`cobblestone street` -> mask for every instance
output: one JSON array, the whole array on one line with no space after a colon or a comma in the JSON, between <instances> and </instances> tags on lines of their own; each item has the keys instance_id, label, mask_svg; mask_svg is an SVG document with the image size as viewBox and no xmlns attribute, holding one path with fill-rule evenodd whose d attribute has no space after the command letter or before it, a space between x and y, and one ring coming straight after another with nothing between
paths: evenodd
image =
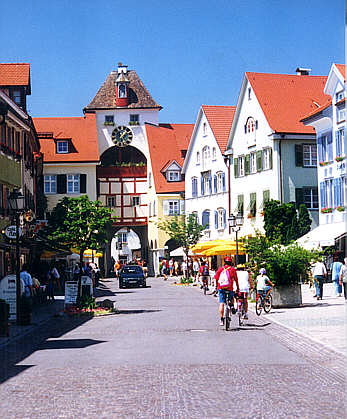
<instances>
[{"instance_id":1,"label":"cobblestone street","mask_svg":"<svg viewBox=\"0 0 347 419\"><path fill-rule=\"evenodd\" d=\"M120 314L88 320L58 318L44 324L36 335L15 341L1 349L1 362L5 366L0 377L0 417L9 419L86 418L337 418L346 418L345 404L344 356L262 317L257 318L252 312L246 325L241 328L237 326L235 317L232 331L226 332L218 326L217 302L213 296L205 296L196 288L177 286L159 279L148 279L148 288L119 290L115 280L107 279L101 283L100 291L116 302Z\"/></svg>"}]
</instances>

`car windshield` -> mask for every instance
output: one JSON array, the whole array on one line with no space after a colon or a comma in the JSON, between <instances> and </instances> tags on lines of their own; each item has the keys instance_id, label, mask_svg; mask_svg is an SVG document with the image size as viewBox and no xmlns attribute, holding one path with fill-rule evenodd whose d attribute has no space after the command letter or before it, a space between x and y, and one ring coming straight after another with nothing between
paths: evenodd
<instances>
[{"instance_id":1,"label":"car windshield","mask_svg":"<svg viewBox=\"0 0 347 419\"><path fill-rule=\"evenodd\" d=\"M139 266L125 266L124 268L123 266L122 272L125 273L140 273L142 272L142 268Z\"/></svg>"}]
</instances>

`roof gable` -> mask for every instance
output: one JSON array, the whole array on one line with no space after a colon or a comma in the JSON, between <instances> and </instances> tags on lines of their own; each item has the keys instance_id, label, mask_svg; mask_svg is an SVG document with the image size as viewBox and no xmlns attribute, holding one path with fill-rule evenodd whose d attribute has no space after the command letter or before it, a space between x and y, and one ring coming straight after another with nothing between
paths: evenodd
<instances>
[{"instance_id":1,"label":"roof gable","mask_svg":"<svg viewBox=\"0 0 347 419\"><path fill-rule=\"evenodd\" d=\"M172 170L175 171L181 171L181 166L175 161L177 160L172 160L174 161L169 161L168 163L164 165L163 169L160 171L165 172Z\"/></svg>"},{"instance_id":2,"label":"roof gable","mask_svg":"<svg viewBox=\"0 0 347 419\"><path fill-rule=\"evenodd\" d=\"M327 78L326 76L311 76L295 75L273 74L247 72L246 77L251 85L254 92L271 129L275 132L288 133L314 133L313 127L305 126L300 120L310 112L314 111L330 98L324 92L324 88Z\"/></svg>"},{"instance_id":3,"label":"roof gable","mask_svg":"<svg viewBox=\"0 0 347 419\"><path fill-rule=\"evenodd\" d=\"M0 63L0 86L30 86L30 64L26 63Z\"/></svg>"},{"instance_id":4,"label":"roof gable","mask_svg":"<svg viewBox=\"0 0 347 419\"><path fill-rule=\"evenodd\" d=\"M159 126L153 125L146 123L145 125L152 169L155 189L157 193L176 192L184 191L185 186L183 180L178 182L168 182L165 175L166 170L174 163L182 167L184 159L182 151L187 150L189 142L194 126L193 124L159 124Z\"/></svg>"},{"instance_id":5,"label":"roof gable","mask_svg":"<svg viewBox=\"0 0 347 419\"><path fill-rule=\"evenodd\" d=\"M84 117L48 118L32 118L40 141L41 149L44 155L44 163L51 162L61 163L64 162L99 162L99 157L97 135L95 115L89 113ZM68 140L71 145L70 153L56 153L56 142L61 140Z\"/></svg>"}]
</instances>

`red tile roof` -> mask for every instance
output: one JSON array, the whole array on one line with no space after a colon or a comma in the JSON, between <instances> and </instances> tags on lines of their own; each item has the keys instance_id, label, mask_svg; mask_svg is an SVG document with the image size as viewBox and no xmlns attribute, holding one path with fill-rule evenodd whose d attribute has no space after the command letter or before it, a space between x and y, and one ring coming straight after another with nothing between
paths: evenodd
<instances>
[{"instance_id":1,"label":"red tile roof","mask_svg":"<svg viewBox=\"0 0 347 419\"><path fill-rule=\"evenodd\" d=\"M227 144L233 120L235 114L236 108L235 106L217 106L203 105L202 108L208 121L213 133L222 153L225 151Z\"/></svg>"},{"instance_id":2,"label":"red tile roof","mask_svg":"<svg viewBox=\"0 0 347 419\"><path fill-rule=\"evenodd\" d=\"M176 182L167 182L165 175L166 174L161 172L163 168L175 160L182 168L184 160L182 156L181 150L187 150L190 139L194 126L193 124L159 124L159 126L148 124L146 124L146 129L155 188L157 193L180 192L185 190L185 186L184 181Z\"/></svg>"},{"instance_id":3,"label":"red tile roof","mask_svg":"<svg viewBox=\"0 0 347 419\"><path fill-rule=\"evenodd\" d=\"M330 97L326 102L319 107L309 113L302 118L301 121L305 121L307 119L311 118L311 117L316 115L323 111L325 109L329 107L332 103L332 99Z\"/></svg>"},{"instance_id":4,"label":"red tile roof","mask_svg":"<svg viewBox=\"0 0 347 419\"><path fill-rule=\"evenodd\" d=\"M26 63L0 63L0 86L30 86L30 64Z\"/></svg>"},{"instance_id":5,"label":"red tile roof","mask_svg":"<svg viewBox=\"0 0 347 419\"><path fill-rule=\"evenodd\" d=\"M310 126L306 126L300 121L306 115L311 112L317 110L317 105L320 106L328 101L329 96L324 94L324 89L327 78L326 76L313 76L274 74L246 72L246 75L254 91L259 103L270 126L275 132L290 133L314 133L314 128Z\"/></svg>"},{"instance_id":6,"label":"red tile roof","mask_svg":"<svg viewBox=\"0 0 347 419\"><path fill-rule=\"evenodd\" d=\"M346 79L346 66L343 64L336 64L335 62L335 65L340 72L344 79L345 81Z\"/></svg>"},{"instance_id":7,"label":"red tile roof","mask_svg":"<svg viewBox=\"0 0 347 419\"><path fill-rule=\"evenodd\" d=\"M58 163L67 162L95 162L99 161L98 143L95 114L86 114L86 117L68 117L46 118L33 118L34 123L39 139L42 151L44 155L44 163L54 162ZM56 154L56 140L65 139L71 140L72 148L72 152L65 154Z\"/></svg>"}]
</instances>

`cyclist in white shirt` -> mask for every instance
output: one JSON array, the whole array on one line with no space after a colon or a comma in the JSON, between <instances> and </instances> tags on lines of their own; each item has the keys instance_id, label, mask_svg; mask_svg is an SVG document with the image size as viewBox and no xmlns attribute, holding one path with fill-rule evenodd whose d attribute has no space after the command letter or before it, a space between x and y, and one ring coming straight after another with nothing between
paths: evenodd
<instances>
[{"instance_id":1,"label":"cyclist in white shirt","mask_svg":"<svg viewBox=\"0 0 347 419\"><path fill-rule=\"evenodd\" d=\"M247 298L250 291L250 290L253 286L252 280L247 270L245 270L245 265L241 264L237 266L237 271L236 271L238 279L239 287L239 297L244 299L244 308L245 310L244 319L248 319L248 302Z\"/></svg>"},{"instance_id":2,"label":"cyclist in white shirt","mask_svg":"<svg viewBox=\"0 0 347 419\"><path fill-rule=\"evenodd\" d=\"M259 272L259 274L256 279L257 287L257 293L261 293L266 297L270 294L273 284L266 274L266 272L265 268L261 268Z\"/></svg>"}]
</instances>

